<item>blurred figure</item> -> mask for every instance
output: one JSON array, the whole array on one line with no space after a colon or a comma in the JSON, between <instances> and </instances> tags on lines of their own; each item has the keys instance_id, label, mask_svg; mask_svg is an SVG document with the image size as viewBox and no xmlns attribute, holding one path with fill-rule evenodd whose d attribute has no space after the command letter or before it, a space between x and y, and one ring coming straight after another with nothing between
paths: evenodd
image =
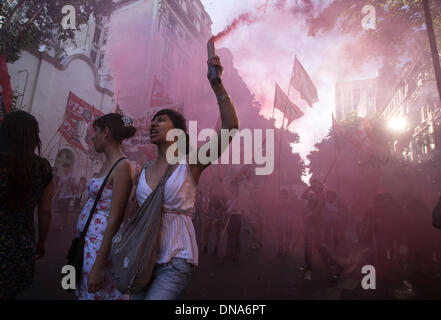
<instances>
[{"instance_id":1,"label":"blurred figure","mask_svg":"<svg viewBox=\"0 0 441 320\"><path fill-rule=\"evenodd\" d=\"M202 239L203 249L200 254L207 254L210 235L210 231L214 228L215 236L215 247L212 255L217 255L221 236L226 207L223 197L225 197L221 186L217 186L217 188L213 189L208 200L208 208L203 216L204 217L203 224L203 230Z\"/></svg>"},{"instance_id":2,"label":"blurred figure","mask_svg":"<svg viewBox=\"0 0 441 320\"><path fill-rule=\"evenodd\" d=\"M257 199L250 204L249 212L249 216L248 216L251 227L252 248L253 250L258 249L263 249L263 208L260 203L263 202L263 198L258 197ZM264 195L259 195L262 196Z\"/></svg>"},{"instance_id":3,"label":"blurred figure","mask_svg":"<svg viewBox=\"0 0 441 320\"><path fill-rule=\"evenodd\" d=\"M342 222L341 215L341 206L338 200L337 193L331 189L326 192L325 204L325 208L323 217L325 237L325 240L328 246L333 250L336 246L340 244L342 240L341 227Z\"/></svg>"},{"instance_id":4,"label":"blurred figure","mask_svg":"<svg viewBox=\"0 0 441 320\"><path fill-rule=\"evenodd\" d=\"M292 238L293 230L293 223L294 209L291 205L290 199L288 197L288 192L285 188L280 192L279 199L279 206L277 214L278 218L278 250L277 254L283 256L287 255L289 251Z\"/></svg>"},{"instance_id":5,"label":"blurred figure","mask_svg":"<svg viewBox=\"0 0 441 320\"><path fill-rule=\"evenodd\" d=\"M203 230L204 215L205 213L208 209L208 198L202 188L197 190L195 201L195 205L192 212L192 217L191 217L195 228L195 232L198 234L197 238L200 239L202 238Z\"/></svg>"},{"instance_id":6,"label":"blurred figure","mask_svg":"<svg viewBox=\"0 0 441 320\"><path fill-rule=\"evenodd\" d=\"M78 183L77 182L75 193L76 193L75 198L74 207L75 209L79 209L81 207L84 193L87 187L86 182L87 184L87 181L85 177L81 177Z\"/></svg>"},{"instance_id":7,"label":"blurred figure","mask_svg":"<svg viewBox=\"0 0 441 320\"><path fill-rule=\"evenodd\" d=\"M229 198L231 199L228 204L227 212L228 216L226 224L227 238L227 254L224 259L230 259L236 262L238 262L240 258L241 244L241 236L243 205L242 205L239 193L239 188L237 184L232 184L230 190L230 194Z\"/></svg>"},{"instance_id":8,"label":"blurred figure","mask_svg":"<svg viewBox=\"0 0 441 320\"><path fill-rule=\"evenodd\" d=\"M59 174L58 169L55 165L53 168L52 166L52 171L54 182L55 192L59 189L60 183L60 178ZM58 198L54 196L53 200L52 207L53 212L57 212L59 211L59 207Z\"/></svg>"},{"instance_id":9,"label":"blurred figure","mask_svg":"<svg viewBox=\"0 0 441 320\"><path fill-rule=\"evenodd\" d=\"M332 256L329 250L324 243L323 234L323 213L325 206L325 197L323 193L323 185L318 179L311 179L309 188L304 191L302 198L308 202L304 216L304 250L305 264L300 269L305 272L305 279L311 280L312 274L312 254L313 244L316 248L322 261L326 267L332 274L335 279L337 279L341 276L343 269Z\"/></svg>"},{"instance_id":10,"label":"blurred figure","mask_svg":"<svg viewBox=\"0 0 441 320\"><path fill-rule=\"evenodd\" d=\"M44 256L46 247L46 242L51 220L51 207L55 183L52 176L51 167L47 160L35 154L35 149L40 155L41 147L38 123L32 115L23 111L16 111L8 114L3 121L0 128L0 300L7 299L15 299L16 295L31 285L34 276L35 260ZM36 237L33 213L36 206L38 210L38 242L34 241Z\"/></svg>"},{"instance_id":11,"label":"blurred figure","mask_svg":"<svg viewBox=\"0 0 441 320\"><path fill-rule=\"evenodd\" d=\"M378 194L374 197L373 202L366 215L365 220L368 227L368 237L375 251L376 261L376 267L379 272L384 275L388 272L389 263L392 258L394 251L394 234L392 231L392 227L393 223L398 223L398 221L392 221L393 213L391 209L393 204L389 203L392 200L383 193L382 194ZM401 217L402 226L404 226L404 219Z\"/></svg>"},{"instance_id":12,"label":"blurred figure","mask_svg":"<svg viewBox=\"0 0 441 320\"><path fill-rule=\"evenodd\" d=\"M62 168L63 166L63 174L59 180L59 184L58 188L56 192L56 196L58 200L59 213L61 214L63 223L66 226L68 223L70 202L74 196L74 181L71 175L71 169L69 164L63 163Z\"/></svg>"},{"instance_id":13,"label":"blurred figure","mask_svg":"<svg viewBox=\"0 0 441 320\"><path fill-rule=\"evenodd\" d=\"M436 252L437 246L436 240L438 240L436 236L436 231L431 225L431 213L428 207L417 197L413 197L407 205L405 209L407 220L407 228L403 229L406 240L407 246L409 249L409 259L410 267L415 271L422 274L428 271L429 264L431 264L433 252Z\"/></svg>"}]
</instances>

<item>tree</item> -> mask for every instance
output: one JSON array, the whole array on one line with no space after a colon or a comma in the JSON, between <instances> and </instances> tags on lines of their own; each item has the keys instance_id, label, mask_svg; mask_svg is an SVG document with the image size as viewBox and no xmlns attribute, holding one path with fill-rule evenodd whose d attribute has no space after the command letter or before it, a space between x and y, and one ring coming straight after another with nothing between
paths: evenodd
<instances>
[{"instance_id":1,"label":"tree","mask_svg":"<svg viewBox=\"0 0 441 320\"><path fill-rule=\"evenodd\" d=\"M371 0L367 1L347 0L334 0L316 16L308 19L309 34L314 35L321 33L326 33L336 28L345 34L351 35L354 39L346 48L350 54L348 58L356 65L362 64L373 58L380 57L395 64L403 57L411 57L416 54L415 50L421 50L421 41L425 42L424 48L428 49L427 32L421 29L425 23L422 0ZM367 5L374 6L376 19L375 29L363 29L362 22L365 15L362 10ZM432 1L431 8L435 30L441 31L441 6L434 4L438 1ZM438 41L441 41L441 35L438 31Z\"/></svg>"},{"instance_id":2,"label":"tree","mask_svg":"<svg viewBox=\"0 0 441 320\"><path fill-rule=\"evenodd\" d=\"M75 8L75 21L77 30L80 25L87 24L92 14L98 20L106 16L110 16L114 5L112 0L72 0L67 2L59 0L4 0L0 2L0 55L5 55L7 62L11 63L19 59L22 51L26 49L38 49L42 44L47 47L56 49L64 41L70 39L74 39L75 33L73 29L64 29L61 22L65 15L62 11L63 7L68 4Z\"/></svg>"},{"instance_id":3,"label":"tree","mask_svg":"<svg viewBox=\"0 0 441 320\"><path fill-rule=\"evenodd\" d=\"M333 0L329 5L321 9L316 7L309 12L307 20L309 34L314 36L329 33L335 29L346 35L352 37L352 41L347 42L343 49L346 61L351 63L354 68L359 68L374 59L381 59L384 67L380 71L377 98L380 105L384 103L393 89L391 82L397 72L397 68L404 60L414 60L421 54L430 52L427 31L423 28L425 24L425 19L422 0L369 0L365 1L353 0ZM431 10L434 27L438 44L441 40L441 7L436 0L431 0ZM375 7L375 29L366 29L362 27L362 21L368 14L362 9L369 5ZM309 0L302 0L309 4Z\"/></svg>"},{"instance_id":4,"label":"tree","mask_svg":"<svg viewBox=\"0 0 441 320\"><path fill-rule=\"evenodd\" d=\"M325 182L326 188L336 190L344 199L356 202L360 200L371 201L377 192L388 192L401 199L412 197L423 199L425 203L431 203L436 200L441 182L441 176L439 168L439 156L422 163L406 160L394 153L393 142L396 138L381 119L374 119L370 121L375 137L374 152L361 150L351 142L352 132L363 119L354 117L338 124L339 132L347 132L346 138L332 128L327 137L315 145L316 150L312 151L308 157L309 161L309 169L313 176Z\"/></svg>"}]
</instances>

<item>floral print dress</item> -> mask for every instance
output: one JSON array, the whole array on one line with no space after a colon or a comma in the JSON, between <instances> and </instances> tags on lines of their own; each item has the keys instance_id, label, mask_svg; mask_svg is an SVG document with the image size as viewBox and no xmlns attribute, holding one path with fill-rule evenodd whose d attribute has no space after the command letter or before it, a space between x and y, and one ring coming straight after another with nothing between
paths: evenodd
<instances>
[{"instance_id":1,"label":"floral print dress","mask_svg":"<svg viewBox=\"0 0 441 320\"><path fill-rule=\"evenodd\" d=\"M88 293L87 280L89 274L93 266L105 232L110 214L110 208L112 196L112 187L108 184L106 184L96 208L88 229L85 239L84 258L81 283L77 291L78 300L124 300L128 299L128 295L121 294L116 287L111 271L111 263L109 259L105 268L104 275L104 287L95 293ZM86 224L97 195L105 177L101 178L92 178L87 185L87 190L89 197L79 217L77 228L78 235L83 229Z\"/></svg>"},{"instance_id":2,"label":"floral print dress","mask_svg":"<svg viewBox=\"0 0 441 320\"><path fill-rule=\"evenodd\" d=\"M24 198L24 210L17 212L11 209L6 193L7 184L9 177L8 172L4 171L0 172L0 300L9 299L15 299L16 295L29 287L32 283L35 271L36 237L36 233L34 221L34 211L45 189L49 184L53 178L50 165L48 161L41 157L36 157L35 164L33 170L31 194ZM0 159L0 167L6 166Z\"/></svg>"}]
</instances>

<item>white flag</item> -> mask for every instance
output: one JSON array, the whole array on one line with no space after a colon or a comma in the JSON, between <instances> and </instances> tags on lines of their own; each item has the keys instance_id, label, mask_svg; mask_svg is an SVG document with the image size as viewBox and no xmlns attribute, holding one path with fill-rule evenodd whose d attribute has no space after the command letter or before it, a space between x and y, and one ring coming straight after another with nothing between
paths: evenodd
<instances>
[{"instance_id":1,"label":"white flag","mask_svg":"<svg viewBox=\"0 0 441 320\"><path fill-rule=\"evenodd\" d=\"M293 72L292 77L290 81L290 85L294 87L300 94L302 98L308 103L311 108L314 103L319 101L318 97L317 90L310 77L296 57L295 59Z\"/></svg>"},{"instance_id":2,"label":"white flag","mask_svg":"<svg viewBox=\"0 0 441 320\"><path fill-rule=\"evenodd\" d=\"M303 116L304 113L301 110L297 105L290 101L286 94L282 90L276 82L275 94L274 105L274 107L284 112L285 116L288 120L288 124L297 119L298 119Z\"/></svg>"}]
</instances>

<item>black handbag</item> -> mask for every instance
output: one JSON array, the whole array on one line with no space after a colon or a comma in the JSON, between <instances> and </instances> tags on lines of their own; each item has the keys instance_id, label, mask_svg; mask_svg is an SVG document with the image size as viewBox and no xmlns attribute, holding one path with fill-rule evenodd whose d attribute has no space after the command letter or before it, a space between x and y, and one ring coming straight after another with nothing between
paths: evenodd
<instances>
[{"instance_id":1,"label":"black handbag","mask_svg":"<svg viewBox=\"0 0 441 320\"><path fill-rule=\"evenodd\" d=\"M119 158L115 163L109 171L106 176L103 182L97 195L93 206L89 214L88 219L84 228L78 237L75 237L72 241L66 258L67 260L67 265L71 265L75 268L76 280L76 284L79 285L81 281L82 267L83 267L84 251L85 237L90 223L104 188L111 173L118 163L123 160L128 158Z\"/></svg>"},{"instance_id":2,"label":"black handbag","mask_svg":"<svg viewBox=\"0 0 441 320\"><path fill-rule=\"evenodd\" d=\"M437 204L433 210L432 213L432 223L433 227L438 228L436 229L441 229L441 196L440 196Z\"/></svg>"}]
</instances>

